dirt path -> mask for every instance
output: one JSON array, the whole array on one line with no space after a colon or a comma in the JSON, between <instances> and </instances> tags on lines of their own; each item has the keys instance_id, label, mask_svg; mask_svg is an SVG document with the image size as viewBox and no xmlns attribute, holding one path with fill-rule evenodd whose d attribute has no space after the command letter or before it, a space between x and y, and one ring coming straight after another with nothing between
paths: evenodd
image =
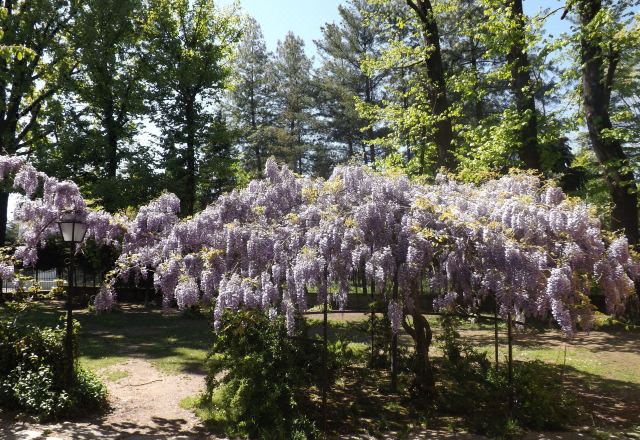
<instances>
[{"instance_id":1,"label":"dirt path","mask_svg":"<svg viewBox=\"0 0 640 440\"><path fill-rule=\"evenodd\" d=\"M204 377L193 374L166 374L159 371L146 360L131 358L124 363L101 372L103 376L108 376L108 371L117 372L121 378L112 380L104 378L109 390L110 411L99 419L51 424L43 424L15 423L0 430L0 438L14 440L46 439L50 440L85 439L177 439L208 438L198 420L190 411L180 408L179 403L183 398L196 394L204 389Z\"/></svg>"}]
</instances>

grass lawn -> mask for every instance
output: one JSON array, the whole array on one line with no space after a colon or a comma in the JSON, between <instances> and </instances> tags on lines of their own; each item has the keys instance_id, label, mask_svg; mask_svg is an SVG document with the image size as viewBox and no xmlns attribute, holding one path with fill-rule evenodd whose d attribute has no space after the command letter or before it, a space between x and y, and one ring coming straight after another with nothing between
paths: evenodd
<instances>
[{"instance_id":1,"label":"grass lawn","mask_svg":"<svg viewBox=\"0 0 640 440\"><path fill-rule=\"evenodd\" d=\"M199 315L154 309L148 310L139 305L123 305L121 310L106 314L97 314L84 310L74 310L74 318L80 322L80 363L93 370L112 367L117 371L116 365L131 357L144 357L160 370L168 373L181 372L200 372L210 344L212 329L208 320ZM22 322L54 326L60 324L60 320L64 313L61 303L46 304L42 303L20 317ZM118 374L111 371L107 374Z\"/></svg>"},{"instance_id":2,"label":"grass lawn","mask_svg":"<svg viewBox=\"0 0 640 440\"><path fill-rule=\"evenodd\" d=\"M579 335L572 341L565 341L557 331L533 331L516 334L513 357L518 361L538 359L566 370L567 386L574 388L585 407L589 423L598 428L640 425L640 331L612 330ZM120 310L108 314L96 315L86 310L73 311L80 324L80 363L93 370L102 370L106 378L113 381L126 377L127 372L118 368L118 364L132 357L144 358L161 371L168 373L201 373L211 343L212 331L210 319L199 314L147 309L140 305L122 305ZM356 363L346 370L331 389L329 416L338 434L361 428L373 435L391 430L401 430L418 423L457 424L455 420L428 418L412 409L401 395L390 395L384 390L389 380L387 368L372 370L366 367L370 351L370 337L365 324L368 316L357 314L334 314L330 317L329 340L343 339L355 354ZM487 352L489 359L493 360L493 326L468 322L461 323L460 332L472 345ZM21 316L22 323L57 325L64 314L61 302L43 303ZM320 337L322 323L320 314L307 317L310 337ZM440 354L436 344L440 328L437 317L428 317L435 334L430 355L437 361ZM507 353L506 330L500 326L500 361L504 362ZM407 335L401 335L401 344L407 347L411 342ZM185 399L181 406L193 407L195 400Z\"/></svg>"}]
</instances>

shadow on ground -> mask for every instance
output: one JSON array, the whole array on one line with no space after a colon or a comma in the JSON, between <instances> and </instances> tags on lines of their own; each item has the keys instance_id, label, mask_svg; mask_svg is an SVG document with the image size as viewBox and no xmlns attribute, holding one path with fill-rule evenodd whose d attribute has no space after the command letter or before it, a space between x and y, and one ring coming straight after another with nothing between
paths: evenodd
<instances>
[{"instance_id":1,"label":"shadow on ground","mask_svg":"<svg viewBox=\"0 0 640 440\"><path fill-rule=\"evenodd\" d=\"M138 357L153 361L164 361L167 366L188 373L202 373L203 361L212 341L212 329L210 320L200 315L180 312L174 310L146 309L141 304L122 304L120 309L110 313L97 315L85 309L74 311L74 317L80 324L80 341L81 357L96 361L111 357ZM63 304L56 302L40 304L35 310L27 312L21 319L23 323L31 323L54 326L59 323L63 312ZM172 362L172 358L180 358Z\"/></svg>"}]
</instances>

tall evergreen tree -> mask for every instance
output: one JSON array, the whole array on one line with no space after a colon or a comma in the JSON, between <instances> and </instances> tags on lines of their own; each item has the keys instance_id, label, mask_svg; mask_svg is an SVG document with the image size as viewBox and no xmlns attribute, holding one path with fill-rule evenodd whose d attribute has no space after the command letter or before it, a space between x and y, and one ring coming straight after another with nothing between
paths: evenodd
<instances>
[{"instance_id":1,"label":"tall evergreen tree","mask_svg":"<svg viewBox=\"0 0 640 440\"><path fill-rule=\"evenodd\" d=\"M338 156L338 160L350 159L357 155L367 163L374 163L376 159L375 144L366 145L365 140L372 140L375 136L374 130L356 109L356 98L367 105L378 103L381 97L381 87L387 75L387 71L382 70L369 76L363 70L361 65L365 59L379 56L381 48L379 22L373 17L374 7L365 0L353 0L337 8L341 20L337 23L329 23L322 27L322 39L314 41L322 58L322 65L318 74L319 94L318 106L319 114L324 120L323 129L327 141L339 144L344 149Z\"/></svg>"},{"instance_id":2,"label":"tall evergreen tree","mask_svg":"<svg viewBox=\"0 0 640 440\"><path fill-rule=\"evenodd\" d=\"M374 163L376 159L375 144L366 145L364 141L373 139L375 135L373 129L357 111L355 98L367 104L378 103L381 95L381 87L387 75L385 71L376 72L370 76L363 71L362 64L365 59L378 57L381 47L380 34L373 19L374 7L365 0L351 0L345 5L338 6L340 21L336 23L328 23L322 27L322 39L315 42L322 58L322 66L318 74L320 87L318 107L321 117L325 118L324 128L327 132L327 140L342 145L344 150L340 156L344 159L350 159L357 155L367 163Z\"/></svg>"},{"instance_id":3,"label":"tall evergreen tree","mask_svg":"<svg viewBox=\"0 0 640 440\"><path fill-rule=\"evenodd\" d=\"M150 79L156 112L156 122L162 133L162 143L168 188L181 198L183 214L190 215L195 212L197 189L199 181L216 177L202 174L199 169L203 147L207 145L215 145L215 140L209 137L219 131L210 129L215 119L215 105L225 87L229 74L228 60L239 37L237 17L219 12L214 6L213 0L151 0L148 26Z\"/></svg>"},{"instance_id":4,"label":"tall evergreen tree","mask_svg":"<svg viewBox=\"0 0 640 440\"><path fill-rule=\"evenodd\" d=\"M307 171L310 165L310 149L309 131L314 103L311 79L312 62L305 53L303 40L289 31L283 41L278 42L271 79L275 90L274 101L275 106L276 124L279 129L277 136L277 144L273 150L275 155L285 161L297 172L301 173Z\"/></svg>"},{"instance_id":5,"label":"tall evergreen tree","mask_svg":"<svg viewBox=\"0 0 640 440\"><path fill-rule=\"evenodd\" d=\"M267 50L261 28L254 18L248 17L245 21L243 28L243 35L237 50L233 75L233 87L231 93L232 112L239 135L239 141L248 166L257 176L261 175L266 157L269 153L267 147L268 132L273 123L273 92L269 78L271 55Z\"/></svg>"}]
</instances>

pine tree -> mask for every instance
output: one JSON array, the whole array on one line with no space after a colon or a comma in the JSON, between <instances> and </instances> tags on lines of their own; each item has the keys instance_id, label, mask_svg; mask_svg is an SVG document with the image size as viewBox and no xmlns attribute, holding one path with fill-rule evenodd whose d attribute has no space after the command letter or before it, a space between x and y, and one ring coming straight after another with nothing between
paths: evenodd
<instances>
[{"instance_id":1,"label":"pine tree","mask_svg":"<svg viewBox=\"0 0 640 440\"><path fill-rule=\"evenodd\" d=\"M233 78L233 88L231 92L231 104L235 125L239 133L239 142L247 167L259 176L262 174L265 161L269 153L265 142L269 129L273 124L273 92L269 78L271 55L267 50L261 28L254 18L247 17L243 27L243 35L237 50Z\"/></svg>"},{"instance_id":2,"label":"pine tree","mask_svg":"<svg viewBox=\"0 0 640 440\"><path fill-rule=\"evenodd\" d=\"M282 160L289 164L297 172L302 173L310 169L310 142L309 135L314 103L311 79L312 62L305 53L303 40L289 31L283 41L279 40L271 74L272 87L275 91L274 99L277 131L276 136L276 143L273 147L273 153Z\"/></svg>"},{"instance_id":3,"label":"pine tree","mask_svg":"<svg viewBox=\"0 0 640 440\"><path fill-rule=\"evenodd\" d=\"M359 157L366 163L374 163L376 159L375 144L364 144L375 137L374 130L356 109L356 99L368 105L379 102L381 95L381 87L388 73L383 70L370 76L364 72L361 65L365 59L379 56L381 47L380 34L377 27L379 23L373 19L374 8L365 0L352 0L346 4L338 7L340 18L339 23L328 23L322 27L322 39L315 42L322 58L322 65L318 74L319 91L318 110L323 122L321 129L324 134L325 142L337 144L341 149L336 158L341 161Z\"/></svg>"}]
</instances>

